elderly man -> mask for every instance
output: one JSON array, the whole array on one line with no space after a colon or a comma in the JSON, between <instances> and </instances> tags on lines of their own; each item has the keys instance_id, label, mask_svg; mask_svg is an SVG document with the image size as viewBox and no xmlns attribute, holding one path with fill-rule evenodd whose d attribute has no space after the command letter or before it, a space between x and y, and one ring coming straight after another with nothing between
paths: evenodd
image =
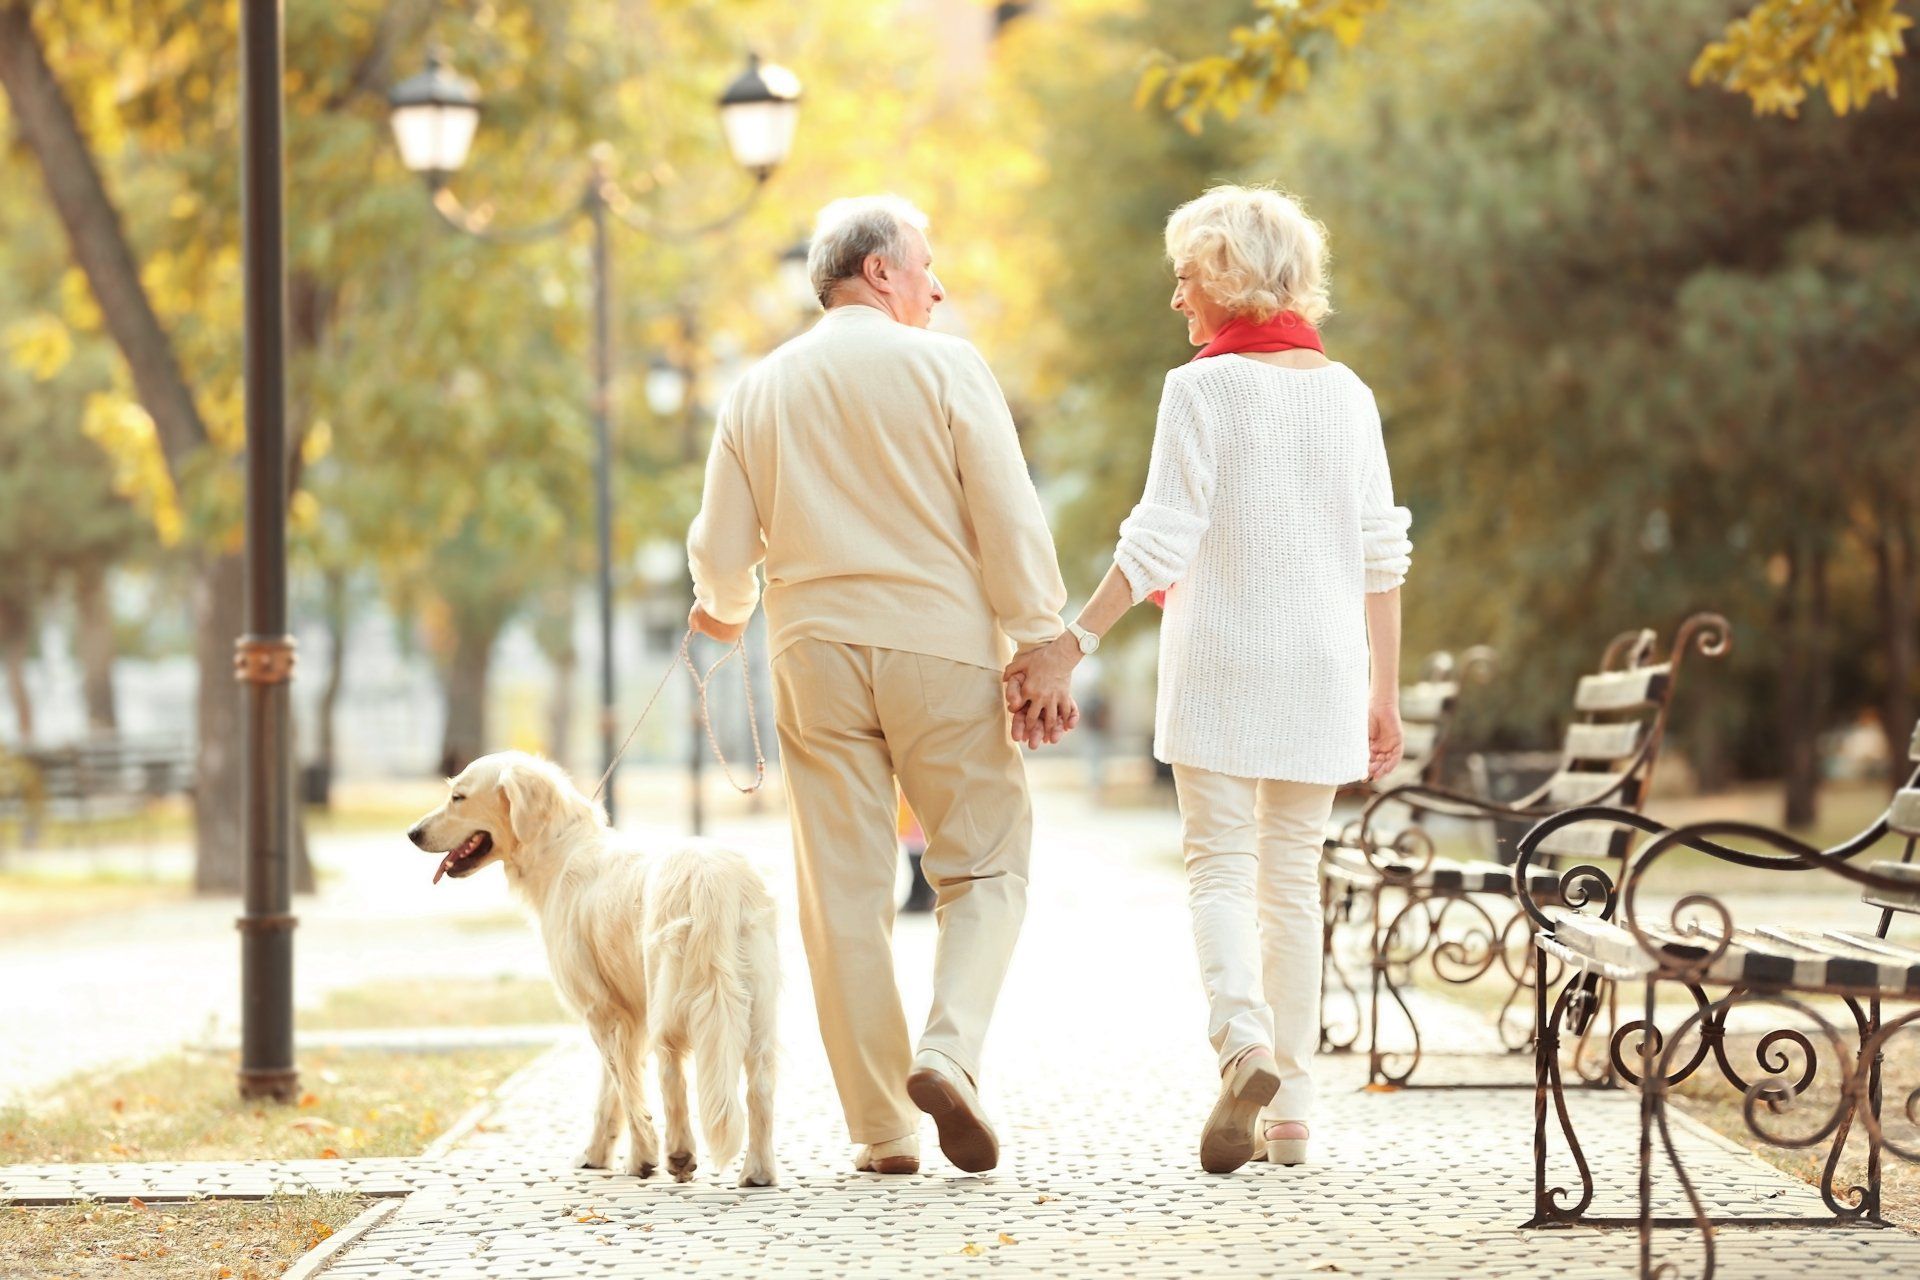
<instances>
[{"instance_id":1,"label":"elderly man","mask_svg":"<svg viewBox=\"0 0 1920 1280\"><path fill-rule=\"evenodd\" d=\"M1009 658L1059 637L1065 592L1052 542L999 385L970 343L926 329L944 290L933 272L924 216L902 199L884 196L837 201L822 212L810 248L808 270L826 315L809 331L773 352L741 381L720 413L689 553L696 598L690 625L724 642L737 638L757 603L754 569L763 559L778 726L796 848L801 922L823 1038L861 1170L908 1174L919 1170L917 1107L934 1117L943 1153L963 1171L994 1168L999 1146L977 1095L983 1041L1024 913L1032 818L1022 761L1010 734L1000 675ZM914 1053L893 974L896 778L929 836L922 866L936 893L938 932L931 1011ZM1027 711L1055 741L1078 715L1065 693Z\"/></svg>"}]
</instances>

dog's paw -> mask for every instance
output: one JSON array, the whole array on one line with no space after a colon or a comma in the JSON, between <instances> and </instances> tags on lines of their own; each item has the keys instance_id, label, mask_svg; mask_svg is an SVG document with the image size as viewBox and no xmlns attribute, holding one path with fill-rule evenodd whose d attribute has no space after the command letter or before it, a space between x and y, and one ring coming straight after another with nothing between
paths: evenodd
<instances>
[{"instance_id":1,"label":"dog's paw","mask_svg":"<svg viewBox=\"0 0 1920 1280\"><path fill-rule=\"evenodd\" d=\"M676 1181L684 1183L691 1180L697 1167L694 1154L690 1152L675 1152L668 1155L667 1166Z\"/></svg>"},{"instance_id":2,"label":"dog's paw","mask_svg":"<svg viewBox=\"0 0 1920 1280\"><path fill-rule=\"evenodd\" d=\"M765 1188L775 1186L777 1181L772 1165L762 1167L749 1164L745 1167L737 1184L742 1188Z\"/></svg>"},{"instance_id":3,"label":"dog's paw","mask_svg":"<svg viewBox=\"0 0 1920 1280\"><path fill-rule=\"evenodd\" d=\"M655 1162L649 1159L629 1158L623 1166L625 1174L643 1179L652 1178L657 1168Z\"/></svg>"},{"instance_id":4,"label":"dog's paw","mask_svg":"<svg viewBox=\"0 0 1920 1280\"><path fill-rule=\"evenodd\" d=\"M577 1169L607 1169L611 1162L611 1148L590 1147L584 1149L574 1158L573 1167Z\"/></svg>"}]
</instances>

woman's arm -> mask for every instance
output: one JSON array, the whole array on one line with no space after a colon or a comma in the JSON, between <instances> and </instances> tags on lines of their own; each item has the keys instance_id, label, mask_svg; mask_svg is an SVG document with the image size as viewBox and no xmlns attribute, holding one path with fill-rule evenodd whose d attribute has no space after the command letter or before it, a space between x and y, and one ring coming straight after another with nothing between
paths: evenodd
<instances>
[{"instance_id":1,"label":"woman's arm","mask_svg":"<svg viewBox=\"0 0 1920 1280\"><path fill-rule=\"evenodd\" d=\"M1369 735L1369 764L1367 781L1377 781L1399 764L1403 749L1403 735L1398 706L1398 679L1401 637L1401 608L1399 587L1370 593L1366 595L1366 615L1371 667L1368 719Z\"/></svg>"},{"instance_id":2,"label":"woman's arm","mask_svg":"<svg viewBox=\"0 0 1920 1280\"><path fill-rule=\"evenodd\" d=\"M1068 631L1046 645L1018 656L1004 672L1008 709L1015 714L1011 736L1035 749L1043 742L1056 742L1077 723L1077 709L1064 724L1050 724L1043 718L1029 718L1026 709L1030 701L1043 705L1052 694L1064 694L1070 685L1071 673L1084 656L1075 637ZM1100 638L1133 606L1133 588L1118 564L1111 566L1097 590L1079 614L1075 624Z\"/></svg>"}]
</instances>

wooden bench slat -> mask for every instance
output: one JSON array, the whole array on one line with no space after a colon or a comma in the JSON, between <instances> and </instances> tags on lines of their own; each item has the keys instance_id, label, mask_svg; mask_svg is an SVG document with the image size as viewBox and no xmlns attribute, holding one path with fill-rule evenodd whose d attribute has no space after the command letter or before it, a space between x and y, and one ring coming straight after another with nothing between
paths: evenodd
<instances>
[{"instance_id":1,"label":"wooden bench slat","mask_svg":"<svg viewBox=\"0 0 1920 1280\"><path fill-rule=\"evenodd\" d=\"M1563 770L1553 776L1547 784L1546 797L1549 802L1566 809L1588 804L1630 802L1633 797L1624 794L1617 786L1627 775L1623 773L1585 772Z\"/></svg>"},{"instance_id":2,"label":"wooden bench slat","mask_svg":"<svg viewBox=\"0 0 1920 1280\"><path fill-rule=\"evenodd\" d=\"M1577 723L1569 726L1564 739L1564 755L1568 760L1591 761L1615 761L1632 756L1639 748L1643 727L1639 721L1630 720L1610 723Z\"/></svg>"},{"instance_id":3,"label":"wooden bench slat","mask_svg":"<svg viewBox=\"0 0 1920 1280\"><path fill-rule=\"evenodd\" d=\"M1893 950L1867 948L1838 930L1816 930L1786 925L1756 925L1756 931L1831 957L1849 960L1871 967L1877 975L1876 985L1882 989L1903 991L1920 986L1920 953L1910 953L1905 961Z\"/></svg>"},{"instance_id":4,"label":"wooden bench slat","mask_svg":"<svg viewBox=\"0 0 1920 1280\"><path fill-rule=\"evenodd\" d=\"M1432 723L1403 723L1403 754L1402 763L1424 763L1432 754L1439 738L1439 725Z\"/></svg>"},{"instance_id":5,"label":"wooden bench slat","mask_svg":"<svg viewBox=\"0 0 1920 1280\"><path fill-rule=\"evenodd\" d=\"M1669 664L1659 664L1629 671L1601 673L1582 677L1576 688L1575 707L1580 712L1622 711L1640 708L1659 702L1665 695L1670 674Z\"/></svg>"},{"instance_id":6,"label":"wooden bench slat","mask_svg":"<svg viewBox=\"0 0 1920 1280\"><path fill-rule=\"evenodd\" d=\"M1891 805L1888 819L1890 828L1898 834L1909 837L1920 837L1920 789L1904 789L1897 792Z\"/></svg>"},{"instance_id":7,"label":"wooden bench slat","mask_svg":"<svg viewBox=\"0 0 1920 1280\"><path fill-rule=\"evenodd\" d=\"M1624 853L1631 836L1627 830L1616 825L1588 822L1561 828L1544 838L1537 846L1537 852L1557 857L1585 859L1619 859Z\"/></svg>"},{"instance_id":8,"label":"wooden bench slat","mask_svg":"<svg viewBox=\"0 0 1920 1280\"><path fill-rule=\"evenodd\" d=\"M1909 755L1910 760L1920 764L1920 721L1917 721L1910 744Z\"/></svg>"},{"instance_id":9,"label":"wooden bench slat","mask_svg":"<svg viewBox=\"0 0 1920 1280\"><path fill-rule=\"evenodd\" d=\"M1402 687L1400 694L1400 711L1403 724L1436 722L1445 718L1458 692L1458 682L1446 681L1426 681Z\"/></svg>"}]
</instances>

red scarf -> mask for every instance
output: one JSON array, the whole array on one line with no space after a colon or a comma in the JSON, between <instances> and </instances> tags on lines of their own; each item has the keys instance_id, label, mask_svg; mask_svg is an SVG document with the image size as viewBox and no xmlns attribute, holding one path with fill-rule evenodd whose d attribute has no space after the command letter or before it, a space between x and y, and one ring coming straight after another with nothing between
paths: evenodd
<instances>
[{"instance_id":1,"label":"red scarf","mask_svg":"<svg viewBox=\"0 0 1920 1280\"><path fill-rule=\"evenodd\" d=\"M1310 349L1324 354L1324 347L1315 327L1293 312L1281 312L1262 324L1240 316L1230 318L1207 344L1193 357L1193 361L1221 355L1258 352L1263 353L1295 349ZM1165 608L1166 590L1151 592L1147 598L1160 607Z\"/></svg>"}]
</instances>

